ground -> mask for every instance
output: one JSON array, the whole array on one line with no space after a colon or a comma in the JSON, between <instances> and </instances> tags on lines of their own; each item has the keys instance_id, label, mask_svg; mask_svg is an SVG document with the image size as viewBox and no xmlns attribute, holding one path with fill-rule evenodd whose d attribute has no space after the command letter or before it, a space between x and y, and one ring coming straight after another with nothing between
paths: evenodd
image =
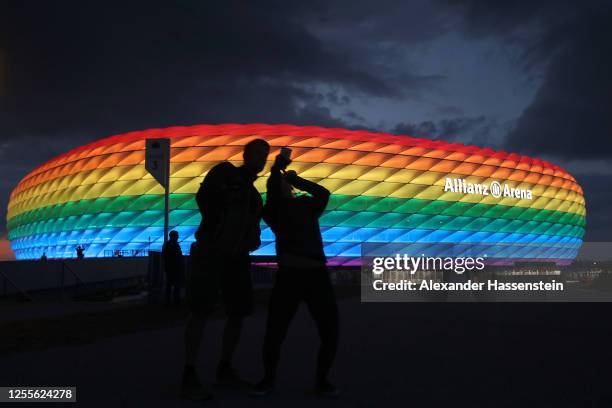
<instances>
[{"instance_id":1,"label":"ground","mask_svg":"<svg viewBox=\"0 0 612 408\"><path fill-rule=\"evenodd\" d=\"M343 392L339 400L325 400L310 394L318 342L314 325L303 306L294 321L283 349L278 385L275 393L266 399L254 400L243 392L216 390L215 398L203 405L213 407L385 407L596 407L610 407L605 398L610 386L610 304L579 304L361 303L358 296L344 296L340 299L341 337L338 355L331 377ZM1 357L0 385L77 385L78 407L189 407L203 404L180 400L178 391L182 362L183 311L167 313L153 307L130 331L121 322L111 331L112 319L107 316L122 310L114 308L105 312L96 311L78 318L74 316L59 317L46 327L38 319L32 325L43 328L57 341L47 344L42 340L32 342L30 337L41 334L31 327L23 329L21 350L4 344ZM265 319L263 303L245 323L244 336L236 357L236 366L244 376L257 380L261 373L260 353ZM216 359L219 353L222 321L215 318L207 327L199 367L202 378L212 381ZM58 343L61 333L50 334L54 330L92 333L91 320L107 327L106 335L81 335L68 342ZM151 312L159 313L159 325L149 323L156 318ZM5 325L1 336L12 336ZM137 315L127 307L124 316Z\"/></svg>"}]
</instances>

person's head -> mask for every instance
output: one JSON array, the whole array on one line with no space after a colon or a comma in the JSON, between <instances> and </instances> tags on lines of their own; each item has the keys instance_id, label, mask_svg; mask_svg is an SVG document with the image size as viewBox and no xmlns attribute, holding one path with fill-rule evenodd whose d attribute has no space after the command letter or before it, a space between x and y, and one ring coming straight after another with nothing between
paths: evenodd
<instances>
[{"instance_id":1,"label":"person's head","mask_svg":"<svg viewBox=\"0 0 612 408\"><path fill-rule=\"evenodd\" d=\"M179 235L179 233L175 230L171 230L169 234L169 239L172 241L178 241Z\"/></svg>"},{"instance_id":2,"label":"person's head","mask_svg":"<svg viewBox=\"0 0 612 408\"><path fill-rule=\"evenodd\" d=\"M245 145L243 154L244 164L255 176L264 169L270 149L269 143L262 139L253 139Z\"/></svg>"}]
</instances>

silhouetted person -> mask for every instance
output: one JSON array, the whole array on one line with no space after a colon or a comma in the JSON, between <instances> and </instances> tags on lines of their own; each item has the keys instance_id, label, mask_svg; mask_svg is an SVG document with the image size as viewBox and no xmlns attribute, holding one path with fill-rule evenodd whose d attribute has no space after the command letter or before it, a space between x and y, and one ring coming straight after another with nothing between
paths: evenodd
<instances>
[{"instance_id":1,"label":"silhouetted person","mask_svg":"<svg viewBox=\"0 0 612 408\"><path fill-rule=\"evenodd\" d=\"M80 245L76 247L77 258L79 259L83 259L84 257L84 248Z\"/></svg>"},{"instance_id":2,"label":"silhouetted person","mask_svg":"<svg viewBox=\"0 0 612 408\"><path fill-rule=\"evenodd\" d=\"M165 296L166 306L171 304L180 305L180 293L184 280L184 263L182 251L178 241L179 237L179 233L174 230L169 232L169 239L162 245L162 255L166 279Z\"/></svg>"},{"instance_id":3,"label":"silhouetted person","mask_svg":"<svg viewBox=\"0 0 612 408\"><path fill-rule=\"evenodd\" d=\"M260 194L253 185L258 173L263 170L269 153L269 144L260 138L248 142L243 151L244 166L236 167L228 162L219 163L208 172L196 195L196 201L202 215L202 220L198 231L196 244L192 248L191 260L192 266L187 289L187 299L191 312L185 334L185 366L182 385L183 393L190 398L206 398L211 395L201 386L195 369L195 365L206 319L214 310L220 296L227 316L222 343L222 351L216 374L217 383L242 387L248 384L232 368L233 355L240 337L243 318L251 314L253 306L253 292L250 268L250 252L258 248L260 244L260 223L263 204Z\"/></svg>"},{"instance_id":4,"label":"silhouetted person","mask_svg":"<svg viewBox=\"0 0 612 408\"><path fill-rule=\"evenodd\" d=\"M46 255L46 251L45 253L44 251L40 259L42 261L46 261L48 259Z\"/></svg>"},{"instance_id":5,"label":"silhouetted person","mask_svg":"<svg viewBox=\"0 0 612 408\"><path fill-rule=\"evenodd\" d=\"M328 380L328 373L336 354L338 335L338 315L335 294L329 278L318 219L323 213L329 199L330 192L322 186L299 177L294 171L282 172L291 160L280 154L275 160L267 186L267 197L263 218L275 234L278 269L270 300L263 350L264 378L253 388L252 395L263 396L271 392L274 386L281 348L290 324L301 302L304 301L317 326L321 342L319 350L315 380L316 391L321 395L330 396L338 396L338 391ZM293 194L292 186L311 195L302 195L297 197Z\"/></svg>"}]
</instances>

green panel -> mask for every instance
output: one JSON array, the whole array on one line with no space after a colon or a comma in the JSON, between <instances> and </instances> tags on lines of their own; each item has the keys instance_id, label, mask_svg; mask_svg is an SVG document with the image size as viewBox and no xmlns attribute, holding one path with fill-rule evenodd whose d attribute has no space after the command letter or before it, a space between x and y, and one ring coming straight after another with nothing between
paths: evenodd
<instances>
[{"instance_id":1,"label":"green panel","mask_svg":"<svg viewBox=\"0 0 612 408\"><path fill-rule=\"evenodd\" d=\"M199 225L201 221L201 217L199 213L200 212L193 214L192 216L187 219L186 219L182 225L189 226L199 226Z\"/></svg>"},{"instance_id":2,"label":"green panel","mask_svg":"<svg viewBox=\"0 0 612 408\"><path fill-rule=\"evenodd\" d=\"M131 220L133 220L136 216L137 218L138 213L134 212L129 212L125 211L115 215L110 221L108 225L110 227L123 227L129 224Z\"/></svg>"},{"instance_id":3,"label":"green panel","mask_svg":"<svg viewBox=\"0 0 612 408\"><path fill-rule=\"evenodd\" d=\"M489 206L477 204L475 204L463 214L466 216L473 217L479 217L483 215L487 210L492 210ZM495 210L496 211L502 211L503 209L504 208L500 208ZM498 216L492 214L491 217L493 217Z\"/></svg>"},{"instance_id":4,"label":"green panel","mask_svg":"<svg viewBox=\"0 0 612 408\"><path fill-rule=\"evenodd\" d=\"M454 202L442 212L443 215L456 216L460 216L464 214L472 205L471 203L458 202Z\"/></svg>"},{"instance_id":5,"label":"green panel","mask_svg":"<svg viewBox=\"0 0 612 408\"><path fill-rule=\"evenodd\" d=\"M439 214L441 213L448 208L453 204L452 202L437 200L435 201L430 201L426 206L422 208L420 212L422 213L429 214Z\"/></svg>"},{"instance_id":6,"label":"green panel","mask_svg":"<svg viewBox=\"0 0 612 408\"><path fill-rule=\"evenodd\" d=\"M340 195L331 195L328 204L327 209L329 210L336 209L343 205L345 203L354 198L354 196Z\"/></svg>"},{"instance_id":7,"label":"green panel","mask_svg":"<svg viewBox=\"0 0 612 408\"><path fill-rule=\"evenodd\" d=\"M169 199L169 209L177 209L186 203L192 201L195 207L191 208L184 208L185 210L190 209L197 209L197 205L195 202L195 196L192 194L170 194Z\"/></svg>"},{"instance_id":8,"label":"green panel","mask_svg":"<svg viewBox=\"0 0 612 408\"><path fill-rule=\"evenodd\" d=\"M465 230L467 225L474 219L470 217L458 216L459 217L455 217L447 224L448 228L455 230Z\"/></svg>"},{"instance_id":9,"label":"green panel","mask_svg":"<svg viewBox=\"0 0 612 408\"><path fill-rule=\"evenodd\" d=\"M520 214L519 219L529 221L533 219L537 214L539 210L531 208L526 208L524 212Z\"/></svg>"},{"instance_id":10,"label":"green panel","mask_svg":"<svg viewBox=\"0 0 612 408\"><path fill-rule=\"evenodd\" d=\"M539 223L532 221L528 221L520 228L515 232L522 233L529 233L538 227Z\"/></svg>"},{"instance_id":11,"label":"green panel","mask_svg":"<svg viewBox=\"0 0 612 408\"><path fill-rule=\"evenodd\" d=\"M161 211L163 211L163 195L143 195L141 196L131 196L132 200L126 208L127 211L132 211L139 212L154 209Z\"/></svg>"},{"instance_id":12,"label":"green panel","mask_svg":"<svg viewBox=\"0 0 612 408\"><path fill-rule=\"evenodd\" d=\"M504 215L504 218L513 220L517 219L520 215L525 209L524 207L508 207L508 208Z\"/></svg>"},{"instance_id":13,"label":"green panel","mask_svg":"<svg viewBox=\"0 0 612 408\"><path fill-rule=\"evenodd\" d=\"M418 213L421 209L430 203L430 201L424 200L406 200L403 204L396 208L396 212L406 213L410 214L414 214Z\"/></svg>"},{"instance_id":14,"label":"green panel","mask_svg":"<svg viewBox=\"0 0 612 408\"><path fill-rule=\"evenodd\" d=\"M80 217L80 218L76 225L75 229L87 229L91 224L92 219L94 218L94 214L85 214Z\"/></svg>"},{"instance_id":15,"label":"green panel","mask_svg":"<svg viewBox=\"0 0 612 408\"><path fill-rule=\"evenodd\" d=\"M186 199L176 206L171 206L171 208L177 208L187 210L198 210L198 207L195 198L195 196L190 194L191 195L187 195Z\"/></svg>"},{"instance_id":16,"label":"green panel","mask_svg":"<svg viewBox=\"0 0 612 408\"><path fill-rule=\"evenodd\" d=\"M368 225L369 227L380 228L395 228L406 216L405 214L393 213L384 214Z\"/></svg>"},{"instance_id":17,"label":"green panel","mask_svg":"<svg viewBox=\"0 0 612 408\"><path fill-rule=\"evenodd\" d=\"M64 219L63 227L67 230L71 230L75 229L79 217L77 216L70 216Z\"/></svg>"},{"instance_id":18,"label":"green panel","mask_svg":"<svg viewBox=\"0 0 612 408\"><path fill-rule=\"evenodd\" d=\"M387 213L388 212L401 212L395 210L403 204L407 200L398 198L390 197L383 198L375 197L371 197L376 200L372 200L373 203L370 208L371 211Z\"/></svg>"},{"instance_id":19,"label":"green panel","mask_svg":"<svg viewBox=\"0 0 612 408\"><path fill-rule=\"evenodd\" d=\"M515 231L519 228L524 224L524 221L520 220L508 220L510 221L499 230L501 232L507 233L511 233Z\"/></svg>"},{"instance_id":20,"label":"green panel","mask_svg":"<svg viewBox=\"0 0 612 408\"><path fill-rule=\"evenodd\" d=\"M355 214L348 211L334 211L332 212L327 212L322 215L319 220L321 226L334 226L338 225L342 223L349 218Z\"/></svg>"},{"instance_id":21,"label":"green panel","mask_svg":"<svg viewBox=\"0 0 612 408\"><path fill-rule=\"evenodd\" d=\"M501 231L506 225L510 223L510 221L508 220L500 219L497 219L493 220L487 220L489 221L484 230L484 231L495 232Z\"/></svg>"},{"instance_id":22,"label":"green panel","mask_svg":"<svg viewBox=\"0 0 612 408\"><path fill-rule=\"evenodd\" d=\"M131 221L128 225L130 227L147 227L152 225L156 225L159 222L160 218L163 226L163 213L159 211L154 211L148 210L141 213Z\"/></svg>"},{"instance_id":23,"label":"green panel","mask_svg":"<svg viewBox=\"0 0 612 408\"><path fill-rule=\"evenodd\" d=\"M493 206L481 204L475 204L474 207L479 207L473 210L478 211L480 217L493 218L495 219L500 218L506 218L505 214L512 207L504 206L498 206L500 205ZM466 212L465 216L466 215L471 215Z\"/></svg>"},{"instance_id":24,"label":"green panel","mask_svg":"<svg viewBox=\"0 0 612 408\"><path fill-rule=\"evenodd\" d=\"M342 225L344 227L362 227L369 224L375 220L379 215L379 213L365 212L360 213L353 213L351 217L346 220Z\"/></svg>"},{"instance_id":25,"label":"green panel","mask_svg":"<svg viewBox=\"0 0 612 408\"><path fill-rule=\"evenodd\" d=\"M126 210L130 204L134 199L134 196L117 196L110 201L106 207L106 212L122 212Z\"/></svg>"},{"instance_id":26,"label":"green panel","mask_svg":"<svg viewBox=\"0 0 612 408\"><path fill-rule=\"evenodd\" d=\"M95 215L89 225L88 228L104 228L104 227L108 226L113 216L113 214L109 213L101 213Z\"/></svg>"},{"instance_id":27,"label":"green panel","mask_svg":"<svg viewBox=\"0 0 612 408\"><path fill-rule=\"evenodd\" d=\"M482 218L474 218L467 227L471 230L480 231L485 231L487 226L490 222L490 219Z\"/></svg>"},{"instance_id":28,"label":"green panel","mask_svg":"<svg viewBox=\"0 0 612 408\"><path fill-rule=\"evenodd\" d=\"M172 210L169 214L169 221L170 225L183 225L184 222L191 217L193 211L189 210Z\"/></svg>"},{"instance_id":29,"label":"green panel","mask_svg":"<svg viewBox=\"0 0 612 408\"><path fill-rule=\"evenodd\" d=\"M365 211L377 200L372 198L374 197L366 196L354 196L351 200L338 207L339 210L352 211Z\"/></svg>"},{"instance_id":30,"label":"green panel","mask_svg":"<svg viewBox=\"0 0 612 408\"><path fill-rule=\"evenodd\" d=\"M428 221L431 217L430 215L418 214L411 214L403 220L398 224L398 228L403 228L412 229L417 228L421 225Z\"/></svg>"},{"instance_id":31,"label":"green panel","mask_svg":"<svg viewBox=\"0 0 612 408\"><path fill-rule=\"evenodd\" d=\"M346 227L369 226L379 228L422 228L456 230L474 230L528 233L540 233L582 237L584 233L585 217L572 213L495 205L455 202L361 196L333 195L320 224L326 226L338 225ZM163 195L145 195L141 196L124 196L72 202L36 209L11 218L7 223L10 239L34 234L55 233L92 227L112 227L163 225ZM173 224L199 225L200 219L195 201L194 194L172 194L170 200L171 208L186 212L175 215L181 221ZM333 208L342 209L334 213Z\"/></svg>"}]
</instances>

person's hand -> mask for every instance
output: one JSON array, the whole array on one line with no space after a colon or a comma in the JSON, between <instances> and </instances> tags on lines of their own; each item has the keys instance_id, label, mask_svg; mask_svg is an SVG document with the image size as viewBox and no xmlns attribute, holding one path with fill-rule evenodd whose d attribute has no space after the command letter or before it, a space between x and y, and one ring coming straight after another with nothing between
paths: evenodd
<instances>
[{"instance_id":1,"label":"person's hand","mask_svg":"<svg viewBox=\"0 0 612 408\"><path fill-rule=\"evenodd\" d=\"M287 166L291 163L291 160L280 154L278 154L275 159L273 166L274 167L280 170L285 170Z\"/></svg>"},{"instance_id":2,"label":"person's hand","mask_svg":"<svg viewBox=\"0 0 612 408\"><path fill-rule=\"evenodd\" d=\"M297 178L298 177L296 172L293 170L289 170L284 173L284 177L287 182L292 185Z\"/></svg>"}]
</instances>

